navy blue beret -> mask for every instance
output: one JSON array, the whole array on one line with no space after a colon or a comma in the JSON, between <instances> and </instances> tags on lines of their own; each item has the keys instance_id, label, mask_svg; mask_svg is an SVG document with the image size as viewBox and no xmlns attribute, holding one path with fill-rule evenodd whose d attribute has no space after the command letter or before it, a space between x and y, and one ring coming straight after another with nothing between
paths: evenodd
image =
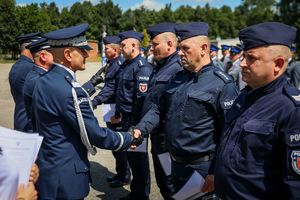
<instances>
[{"instance_id":1,"label":"navy blue beret","mask_svg":"<svg viewBox=\"0 0 300 200\"><path fill-rule=\"evenodd\" d=\"M37 41L33 42L25 47L28 49L29 49L32 54L42 50L49 49L50 47L50 46L47 39L45 38L41 38Z\"/></svg>"},{"instance_id":2,"label":"navy blue beret","mask_svg":"<svg viewBox=\"0 0 300 200\"><path fill-rule=\"evenodd\" d=\"M192 37L201 35L208 36L208 32L209 26L207 23L203 22L190 22L192 23L187 23L176 25L175 28L176 34L181 41Z\"/></svg>"},{"instance_id":3,"label":"navy blue beret","mask_svg":"<svg viewBox=\"0 0 300 200\"><path fill-rule=\"evenodd\" d=\"M277 22L264 22L266 23L262 23L250 26L243 29L239 31L239 36L242 46L245 51L256 47L267 45L277 44L286 46L290 48L295 39L297 30L295 27L289 26L285 24Z\"/></svg>"},{"instance_id":4,"label":"navy blue beret","mask_svg":"<svg viewBox=\"0 0 300 200\"><path fill-rule=\"evenodd\" d=\"M139 32L133 31L126 31L119 33L118 37L119 36L121 40L122 41L129 38L134 38L138 40L138 41L142 41L143 39L143 34Z\"/></svg>"},{"instance_id":5,"label":"navy blue beret","mask_svg":"<svg viewBox=\"0 0 300 200\"><path fill-rule=\"evenodd\" d=\"M231 47L232 46L226 45L221 45L221 49L222 51L229 50Z\"/></svg>"},{"instance_id":6,"label":"navy blue beret","mask_svg":"<svg viewBox=\"0 0 300 200\"><path fill-rule=\"evenodd\" d=\"M218 51L220 49L215 45L211 44L210 49L210 51Z\"/></svg>"},{"instance_id":7,"label":"navy blue beret","mask_svg":"<svg viewBox=\"0 0 300 200\"><path fill-rule=\"evenodd\" d=\"M88 44L85 34L86 31L88 27L88 24L84 24L78 25L52 31L44 35L45 38L47 38L51 47L76 47L81 48L87 50L92 50L92 49Z\"/></svg>"},{"instance_id":8,"label":"navy blue beret","mask_svg":"<svg viewBox=\"0 0 300 200\"><path fill-rule=\"evenodd\" d=\"M239 46L231 46L230 53L234 54L238 54L242 51L244 50Z\"/></svg>"},{"instance_id":9,"label":"navy blue beret","mask_svg":"<svg viewBox=\"0 0 300 200\"><path fill-rule=\"evenodd\" d=\"M107 36L103 38L103 41L105 45L108 44L119 44L121 40L120 39L118 36Z\"/></svg>"},{"instance_id":10,"label":"navy blue beret","mask_svg":"<svg viewBox=\"0 0 300 200\"><path fill-rule=\"evenodd\" d=\"M171 32L175 34L175 25L177 25L173 23L169 23L165 22L166 23L160 23L149 27L147 31L151 38L152 39L158 35L162 33L169 32Z\"/></svg>"},{"instance_id":11,"label":"navy blue beret","mask_svg":"<svg viewBox=\"0 0 300 200\"><path fill-rule=\"evenodd\" d=\"M31 33L23 35L16 37L17 40L20 44L33 42L36 41L41 38L41 32L34 32L36 33Z\"/></svg>"}]
</instances>

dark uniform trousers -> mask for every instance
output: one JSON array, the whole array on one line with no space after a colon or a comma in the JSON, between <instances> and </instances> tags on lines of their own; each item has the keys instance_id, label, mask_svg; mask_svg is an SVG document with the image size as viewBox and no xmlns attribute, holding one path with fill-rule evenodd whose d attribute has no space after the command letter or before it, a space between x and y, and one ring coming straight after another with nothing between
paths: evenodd
<instances>
[{"instance_id":1,"label":"dark uniform trousers","mask_svg":"<svg viewBox=\"0 0 300 200\"><path fill-rule=\"evenodd\" d=\"M156 181L162 195L164 199L172 199L171 196L175 191L173 183L173 180L172 175L167 176L164 171L160 161L158 157L159 154L162 154L168 152L166 148L164 140L164 136L161 134L152 133L150 136L151 142L151 147L152 145L151 151L153 162L154 169Z\"/></svg>"},{"instance_id":2,"label":"dark uniform trousers","mask_svg":"<svg viewBox=\"0 0 300 200\"><path fill-rule=\"evenodd\" d=\"M131 182L130 189L132 194L131 196L138 200L147 199L148 199L150 192L150 175L149 162L148 153L138 152L127 152L127 157L130 167L132 171L133 178ZM122 119L121 123L122 127L122 131L128 131L131 126L135 124L134 119L133 113L121 113L122 115Z\"/></svg>"},{"instance_id":3,"label":"dark uniform trousers","mask_svg":"<svg viewBox=\"0 0 300 200\"><path fill-rule=\"evenodd\" d=\"M112 151L112 153L116 161L116 166L115 168L117 175L116 175L118 179L124 182L130 180L131 173L127 157L127 152L125 151L116 151L118 152ZM121 129L121 124L112 124L109 122L106 123L106 124L109 129L116 131L120 131L118 130L119 126Z\"/></svg>"}]
</instances>

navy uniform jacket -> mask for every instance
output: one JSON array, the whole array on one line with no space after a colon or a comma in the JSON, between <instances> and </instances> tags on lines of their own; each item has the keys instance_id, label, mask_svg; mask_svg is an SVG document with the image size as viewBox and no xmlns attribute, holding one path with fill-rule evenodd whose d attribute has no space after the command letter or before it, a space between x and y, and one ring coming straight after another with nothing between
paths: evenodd
<instances>
[{"instance_id":1,"label":"navy uniform jacket","mask_svg":"<svg viewBox=\"0 0 300 200\"><path fill-rule=\"evenodd\" d=\"M32 68L34 64L32 60L29 58L23 55L21 55L19 59L12 67L9 73L9 80L11 92L12 95L15 103L14 118L14 129L20 131L29 132L33 131L31 129L30 123L29 123L25 109L23 94L23 90L25 79L27 75Z\"/></svg>"},{"instance_id":2,"label":"navy uniform jacket","mask_svg":"<svg viewBox=\"0 0 300 200\"><path fill-rule=\"evenodd\" d=\"M33 115L32 106L32 96L36 82L41 75L47 72L46 71L46 70L36 65L34 65L31 71L27 74L24 85L23 92L24 101L26 113L30 124L32 128L33 132L35 132L37 131L35 121L35 116Z\"/></svg>"},{"instance_id":3,"label":"navy uniform jacket","mask_svg":"<svg viewBox=\"0 0 300 200\"><path fill-rule=\"evenodd\" d=\"M165 131L166 144L169 151L172 155L178 156L195 155L205 153L213 153L221 133L224 117L224 112L231 107L239 91L230 77L211 63L202 68L198 73L192 73L187 71L183 71L177 74L162 97L158 108L154 106L147 113L144 118L145 122L144 131L149 132L158 125L160 113L164 113L166 118Z\"/></svg>"},{"instance_id":4,"label":"navy uniform jacket","mask_svg":"<svg viewBox=\"0 0 300 200\"><path fill-rule=\"evenodd\" d=\"M294 60L292 60L291 62L290 60L288 67L286 71L286 74L290 83L297 88L300 89L300 63Z\"/></svg>"},{"instance_id":5,"label":"navy uniform jacket","mask_svg":"<svg viewBox=\"0 0 300 200\"><path fill-rule=\"evenodd\" d=\"M149 84L149 89L146 96L144 103L142 112L142 116L144 116L151 108L153 104L155 105L159 105L159 102L162 95L163 95L172 79L174 78L177 73L183 70L182 66L181 65L180 57L178 56L177 52L173 53L173 54L159 62L157 62L152 74L151 73ZM159 134L163 133L164 129L164 122L161 121L156 129L152 131L152 134ZM143 129L144 125L143 118L136 127L137 128L141 130L143 134L147 131ZM163 119L163 117L160 118Z\"/></svg>"},{"instance_id":6,"label":"navy uniform jacket","mask_svg":"<svg viewBox=\"0 0 300 200\"><path fill-rule=\"evenodd\" d=\"M72 84L79 84L73 81L72 75L62 66L54 65L50 71L41 76L35 87L33 95L33 108L37 121L37 127L39 132L44 138L38 157L37 163L40 170L40 176L37 183L39 194L42 198L49 199L80 199L85 197L89 191L89 163L87 155L87 150L81 141L72 94ZM80 87L75 88L78 98L79 104L89 139L91 144L101 148L114 150L120 147L124 150L129 147L131 140L131 136L127 134L122 133L124 141L118 133L107 129L99 127L98 122L93 113L88 101L89 95Z\"/></svg>"},{"instance_id":7,"label":"navy uniform jacket","mask_svg":"<svg viewBox=\"0 0 300 200\"><path fill-rule=\"evenodd\" d=\"M149 78L152 72L152 67L140 54L138 56L130 60L129 59L124 62L120 68L120 71L117 77L117 81L118 85L116 93L116 113L132 113L133 121L136 122L140 119L143 103L148 87Z\"/></svg>"},{"instance_id":8,"label":"navy uniform jacket","mask_svg":"<svg viewBox=\"0 0 300 200\"><path fill-rule=\"evenodd\" d=\"M297 118L292 114L300 104L299 97L300 92L294 87L288 86L286 78L284 75L265 86L251 91L246 87L239 96L230 110L226 113L224 129L221 139L220 146L218 151L215 172L215 189L220 198L225 199L249 199L253 200L257 199L300 199L300 163L299 112L296 113ZM297 161L292 161L293 152L299 153L295 157ZM296 168L294 171L292 165L296 164ZM289 122L292 127L288 127Z\"/></svg>"},{"instance_id":9,"label":"navy uniform jacket","mask_svg":"<svg viewBox=\"0 0 300 200\"><path fill-rule=\"evenodd\" d=\"M103 103L108 104L116 103L115 102L115 92L117 87L116 84L116 77L119 71L120 67L124 61L123 57L121 56L109 61L108 62L109 67L107 69L105 76L104 85L103 89L99 92L97 96L95 96L92 102L94 107Z\"/></svg>"}]
</instances>

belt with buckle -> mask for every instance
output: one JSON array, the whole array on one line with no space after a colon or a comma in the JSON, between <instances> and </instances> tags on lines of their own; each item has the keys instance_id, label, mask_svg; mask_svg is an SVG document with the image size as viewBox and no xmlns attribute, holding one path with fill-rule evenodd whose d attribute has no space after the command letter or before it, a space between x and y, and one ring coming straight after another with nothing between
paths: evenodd
<instances>
[{"instance_id":1,"label":"belt with buckle","mask_svg":"<svg viewBox=\"0 0 300 200\"><path fill-rule=\"evenodd\" d=\"M213 154L212 153L209 153L205 154L190 155L182 156L177 156L170 154L171 157L173 161L181 163L199 162L206 162L211 160L213 156Z\"/></svg>"}]
</instances>

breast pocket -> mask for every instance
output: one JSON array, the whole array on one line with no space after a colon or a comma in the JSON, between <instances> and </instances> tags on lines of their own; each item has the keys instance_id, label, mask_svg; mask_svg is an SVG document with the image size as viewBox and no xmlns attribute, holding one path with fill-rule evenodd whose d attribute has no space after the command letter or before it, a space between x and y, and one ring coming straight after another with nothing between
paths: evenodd
<instances>
[{"instance_id":1,"label":"breast pocket","mask_svg":"<svg viewBox=\"0 0 300 200\"><path fill-rule=\"evenodd\" d=\"M260 119L252 119L243 124L243 128L239 138L239 143L233 151L233 156L236 160L236 164L242 169L249 172L253 171L254 172L259 172L263 173L264 169L264 165L272 165L272 157L269 155L272 153L274 141L274 131L276 122L272 121Z\"/></svg>"},{"instance_id":2,"label":"breast pocket","mask_svg":"<svg viewBox=\"0 0 300 200\"><path fill-rule=\"evenodd\" d=\"M134 86L134 79L132 75L133 74L127 74L123 76L123 81L122 81L124 85L127 90L131 90Z\"/></svg>"},{"instance_id":3,"label":"breast pocket","mask_svg":"<svg viewBox=\"0 0 300 200\"><path fill-rule=\"evenodd\" d=\"M213 101L213 97L211 94L199 91L196 91L196 92L188 94L188 96L184 104L182 112L183 121L184 121L189 124L194 125L195 125L199 122L208 119L210 122L209 118L212 118L213 114L212 106L214 99Z\"/></svg>"}]
</instances>

